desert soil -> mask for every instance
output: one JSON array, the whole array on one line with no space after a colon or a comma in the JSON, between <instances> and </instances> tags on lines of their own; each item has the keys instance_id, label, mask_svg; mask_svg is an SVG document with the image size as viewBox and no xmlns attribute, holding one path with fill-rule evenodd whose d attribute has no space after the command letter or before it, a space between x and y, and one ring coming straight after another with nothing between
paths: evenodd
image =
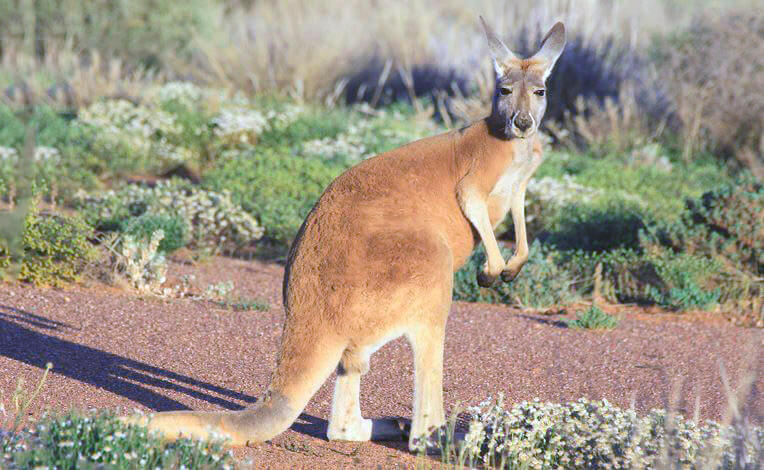
<instances>
[{"instance_id":1,"label":"desert soil","mask_svg":"<svg viewBox=\"0 0 764 470\"><path fill-rule=\"evenodd\" d=\"M28 384L38 382L47 361L55 365L30 415L37 417L44 411L120 407L150 411L182 409L239 409L253 404L267 386L277 352L284 313L280 297L283 268L276 264L213 257L203 263L173 262L169 268L175 282L184 274L195 274L192 284L199 290L212 283L234 281L233 297L265 300L271 305L268 311L232 311L213 302L184 298L162 299L94 283L62 289L42 289L16 284L0 284L0 391L7 402L20 377ZM586 398L604 399L623 407L633 406L641 412L671 405L687 415L719 420L726 416L729 398L719 368L723 367L734 391L741 377L755 372L754 393L745 401L754 422L763 423L764 389L763 331L733 326L713 315L655 313L628 306L608 307L622 319L617 329L605 332L579 331L566 328L559 314L541 314L503 306L455 302L449 319L445 350L444 395L448 414L502 393L508 403L538 399L558 402ZM235 449L236 458L251 460L255 468L413 467L418 460L406 452L404 442L356 443L327 442L325 434L333 384L332 376L312 399L300 419L285 434L253 448ZM372 355L371 370L362 381L362 408L366 417L411 417L413 388L413 367L409 345L399 338Z\"/></svg>"}]
</instances>

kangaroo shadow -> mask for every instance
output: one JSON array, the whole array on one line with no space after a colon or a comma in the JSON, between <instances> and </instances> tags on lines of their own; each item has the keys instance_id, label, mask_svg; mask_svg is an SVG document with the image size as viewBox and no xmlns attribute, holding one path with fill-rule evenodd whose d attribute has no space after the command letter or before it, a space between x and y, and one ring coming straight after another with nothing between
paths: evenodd
<instances>
[{"instance_id":1,"label":"kangaroo shadow","mask_svg":"<svg viewBox=\"0 0 764 470\"><path fill-rule=\"evenodd\" d=\"M232 400L255 404L258 398L221 387L145 363L59 338L36 330L53 332L76 328L71 325L53 320L10 306L0 305L0 355L42 369L49 362L53 364L53 372L122 396L156 411L186 410L190 408L182 403L153 390L149 386L183 393L188 396L231 410L244 409L242 405ZM301 434L325 440L328 421L303 412L290 428Z\"/></svg>"},{"instance_id":2,"label":"kangaroo shadow","mask_svg":"<svg viewBox=\"0 0 764 470\"><path fill-rule=\"evenodd\" d=\"M31 328L53 332L74 328L69 325L5 305L0 305L0 355L43 369L49 361L54 366L51 371L124 397L157 411L189 409L185 404L152 390L148 386L179 392L231 410L243 409L242 405L232 400L254 403L256 398L145 363L79 344L37 331Z\"/></svg>"}]
</instances>

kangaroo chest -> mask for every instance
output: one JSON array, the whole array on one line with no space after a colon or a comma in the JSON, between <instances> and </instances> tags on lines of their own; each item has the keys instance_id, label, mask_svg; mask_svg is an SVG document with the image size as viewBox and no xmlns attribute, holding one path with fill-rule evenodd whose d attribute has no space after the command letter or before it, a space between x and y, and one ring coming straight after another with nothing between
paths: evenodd
<instances>
[{"instance_id":1,"label":"kangaroo chest","mask_svg":"<svg viewBox=\"0 0 764 470\"><path fill-rule=\"evenodd\" d=\"M534 154L529 146L517 154L501 174L491 191L488 198L489 214L491 223L494 227L500 223L506 216L510 208L512 200L517 197L524 197L525 188L528 182L540 164L543 156L539 153Z\"/></svg>"}]
</instances>

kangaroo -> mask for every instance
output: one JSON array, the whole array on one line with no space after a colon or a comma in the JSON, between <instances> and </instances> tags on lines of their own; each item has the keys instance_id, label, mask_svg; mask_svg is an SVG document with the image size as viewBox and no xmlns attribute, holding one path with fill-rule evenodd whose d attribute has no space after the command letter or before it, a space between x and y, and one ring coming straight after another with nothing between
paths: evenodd
<instances>
[{"instance_id":1,"label":"kangaroo","mask_svg":"<svg viewBox=\"0 0 764 470\"><path fill-rule=\"evenodd\" d=\"M307 216L290 249L283 284L283 298L286 314L281 347L272 381L263 399L253 408L240 411L210 412L174 411L133 419L173 439L181 435L202 438L225 437L232 446L266 441L286 430L296 419L323 382L336 369L337 377L327 435L330 440L361 441L404 437L400 427L388 421L363 419L359 406L360 377L369 370L369 355L391 340L404 335L412 345L415 367L415 393L409 445L412 450L422 437L445 424L442 388L443 351L446 322L452 302L453 273L463 265L479 241L484 244L488 260L476 275L480 286L490 286L500 278L507 283L517 276L529 256L524 215L524 198L528 181L543 159L537 130L546 108L545 82L566 43L563 23L556 23L542 41L537 53L526 60L512 53L481 17L492 57L496 83L491 115L462 129L426 138L363 161L334 180ZM493 230L511 210L516 238L516 252L507 262L503 260Z\"/></svg>"}]
</instances>

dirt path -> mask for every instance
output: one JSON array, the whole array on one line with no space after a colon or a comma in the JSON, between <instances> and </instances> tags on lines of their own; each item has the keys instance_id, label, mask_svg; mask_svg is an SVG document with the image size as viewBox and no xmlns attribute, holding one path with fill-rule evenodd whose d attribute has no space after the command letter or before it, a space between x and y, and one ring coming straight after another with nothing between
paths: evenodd
<instances>
[{"instance_id":1,"label":"dirt path","mask_svg":"<svg viewBox=\"0 0 764 470\"><path fill-rule=\"evenodd\" d=\"M62 290L38 289L17 285L0 285L0 392L7 401L20 376L28 383L37 381L47 361L55 366L32 414L37 415L46 409L125 407L149 410L239 408L249 405L266 388L278 348L283 312L280 300L282 269L276 265L217 258L196 266L173 264L170 270L178 275L194 273L198 287L230 279L236 286L235 294L267 300L272 307L266 312L226 310L209 301L146 299L100 285ZM633 405L640 411L666 406L674 383L682 382L680 408L691 416L698 402L701 417L721 419L728 404L718 368L721 360L733 382L749 368L761 370L763 331L736 327L721 321L663 314L625 313L617 330L603 333L570 330L559 324L559 316L534 315L502 306L456 303L450 316L446 341L444 386L447 411L476 403L502 392L510 403L535 398L553 401L606 398L619 406ZM311 401L301 419L288 432L257 448L236 450L236 455L254 460L257 468L413 466L416 459L403 451L404 443L370 443L358 444L327 442L324 437L333 381L329 379ZM362 407L366 417L393 416L410 417L413 388L413 367L408 344L398 339L372 356L371 369L362 382ZM753 417L761 424L764 397L758 393L747 404L760 415ZM755 389L764 391L764 374L758 372Z\"/></svg>"}]
</instances>

